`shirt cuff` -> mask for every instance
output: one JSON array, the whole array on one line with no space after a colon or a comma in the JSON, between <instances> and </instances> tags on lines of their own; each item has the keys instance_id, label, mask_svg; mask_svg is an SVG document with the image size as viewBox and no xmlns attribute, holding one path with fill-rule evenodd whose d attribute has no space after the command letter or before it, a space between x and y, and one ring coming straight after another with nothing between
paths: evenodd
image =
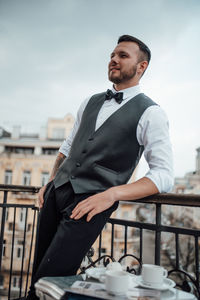
<instances>
[{"instance_id":1,"label":"shirt cuff","mask_svg":"<svg viewBox=\"0 0 200 300\"><path fill-rule=\"evenodd\" d=\"M174 183L174 178L168 174L166 174L163 172L149 170L145 175L145 177L149 178L156 186L159 191L159 193L166 193L171 191L173 187Z\"/></svg>"}]
</instances>

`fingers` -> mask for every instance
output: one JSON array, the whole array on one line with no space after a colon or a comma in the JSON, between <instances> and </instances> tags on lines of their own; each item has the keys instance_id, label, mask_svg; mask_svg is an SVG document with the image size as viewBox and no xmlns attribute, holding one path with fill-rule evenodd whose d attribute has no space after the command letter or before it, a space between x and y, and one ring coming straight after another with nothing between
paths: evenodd
<instances>
[{"instance_id":1,"label":"fingers","mask_svg":"<svg viewBox=\"0 0 200 300\"><path fill-rule=\"evenodd\" d=\"M43 206L44 202L44 198L43 198L45 190L46 190L46 186L43 186L39 191L38 195L39 205L40 210Z\"/></svg>"},{"instance_id":2,"label":"fingers","mask_svg":"<svg viewBox=\"0 0 200 300\"><path fill-rule=\"evenodd\" d=\"M91 207L91 205L89 205L87 201L83 201L81 202L74 208L70 217L70 218L79 219L83 216L90 211Z\"/></svg>"},{"instance_id":3,"label":"fingers","mask_svg":"<svg viewBox=\"0 0 200 300\"><path fill-rule=\"evenodd\" d=\"M41 209L42 208L44 203L44 199L42 198L40 199L39 200L39 208Z\"/></svg>"},{"instance_id":4,"label":"fingers","mask_svg":"<svg viewBox=\"0 0 200 300\"><path fill-rule=\"evenodd\" d=\"M86 221L89 222L92 218L94 216L98 213L96 209L93 209L93 210L89 212L87 216Z\"/></svg>"}]
</instances>

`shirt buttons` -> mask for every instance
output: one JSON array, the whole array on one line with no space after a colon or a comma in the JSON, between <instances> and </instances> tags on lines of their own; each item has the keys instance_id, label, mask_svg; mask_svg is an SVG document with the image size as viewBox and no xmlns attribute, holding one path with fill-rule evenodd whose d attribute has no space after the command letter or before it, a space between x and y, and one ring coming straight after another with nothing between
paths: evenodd
<instances>
[{"instance_id":1,"label":"shirt buttons","mask_svg":"<svg viewBox=\"0 0 200 300\"><path fill-rule=\"evenodd\" d=\"M78 167L82 166L81 165L81 164L77 162L76 165Z\"/></svg>"}]
</instances>

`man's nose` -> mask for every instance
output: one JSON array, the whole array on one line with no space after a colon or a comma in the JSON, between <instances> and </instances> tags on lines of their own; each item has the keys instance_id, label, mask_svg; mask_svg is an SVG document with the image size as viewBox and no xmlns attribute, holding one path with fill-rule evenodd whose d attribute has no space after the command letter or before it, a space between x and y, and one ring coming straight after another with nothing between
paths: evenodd
<instances>
[{"instance_id":1,"label":"man's nose","mask_svg":"<svg viewBox=\"0 0 200 300\"><path fill-rule=\"evenodd\" d=\"M110 64L118 64L119 62L119 60L118 55L117 57L116 55L112 57L110 61Z\"/></svg>"}]
</instances>

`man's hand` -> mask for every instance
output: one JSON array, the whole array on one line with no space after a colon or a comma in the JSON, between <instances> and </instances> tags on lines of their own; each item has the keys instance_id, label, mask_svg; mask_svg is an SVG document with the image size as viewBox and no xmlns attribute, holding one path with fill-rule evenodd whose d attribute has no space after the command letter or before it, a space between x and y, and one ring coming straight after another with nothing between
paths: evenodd
<instances>
[{"instance_id":1,"label":"man's hand","mask_svg":"<svg viewBox=\"0 0 200 300\"><path fill-rule=\"evenodd\" d=\"M76 220L82 218L86 213L87 215L86 221L89 222L92 218L92 217L101 212L104 211L112 206L115 202L116 201L112 188L104 192L99 193L89 197L86 199L82 201L73 209L72 213L73 214L69 217Z\"/></svg>"},{"instance_id":2,"label":"man's hand","mask_svg":"<svg viewBox=\"0 0 200 300\"><path fill-rule=\"evenodd\" d=\"M43 195L44 197L44 193L46 189L46 186L48 185L44 185L39 191L38 196L39 206L40 210L43 206L44 200Z\"/></svg>"}]
</instances>

